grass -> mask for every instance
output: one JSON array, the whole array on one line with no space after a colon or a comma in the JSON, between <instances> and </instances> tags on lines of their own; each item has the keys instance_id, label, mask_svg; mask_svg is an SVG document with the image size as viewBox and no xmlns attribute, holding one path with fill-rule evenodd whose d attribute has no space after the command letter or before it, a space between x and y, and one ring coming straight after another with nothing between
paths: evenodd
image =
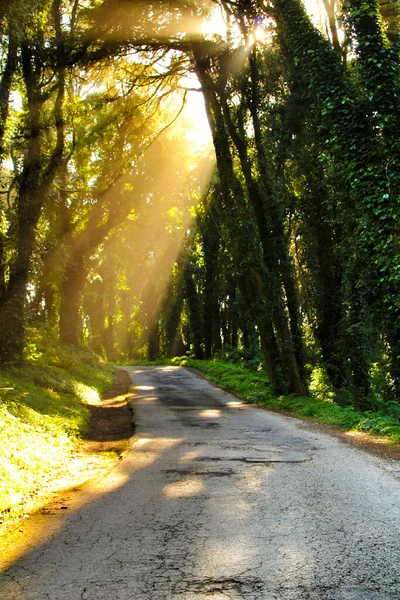
<instances>
[{"instance_id":1,"label":"grass","mask_svg":"<svg viewBox=\"0 0 400 600\"><path fill-rule=\"evenodd\" d=\"M44 354L38 359L27 361L24 366L0 368L0 518L4 520L11 515L25 512L36 492L44 482L49 481L71 455L87 427L89 418L87 405L99 402L101 393L110 388L113 368L88 351L64 348L58 348Z\"/></svg>"},{"instance_id":2,"label":"grass","mask_svg":"<svg viewBox=\"0 0 400 600\"><path fill-rule=\"evenodd\" d=\"M272 393L267 376L264 371L252 371L240 365L216 360L200 360L184 357L171 360L170 363L191 367L201 372L209 379L224 389L233 393L247 402L275 410L287 412L303 418L310 418L319 422L336 425L344 430L364 432L379 436L394 444L400 444L400 423L398 419L389 416L379 411L358 411L350 406L344 407L337 405L329 396L325 399L318 397L276 396Z\"/></svg>"}]
</instances>

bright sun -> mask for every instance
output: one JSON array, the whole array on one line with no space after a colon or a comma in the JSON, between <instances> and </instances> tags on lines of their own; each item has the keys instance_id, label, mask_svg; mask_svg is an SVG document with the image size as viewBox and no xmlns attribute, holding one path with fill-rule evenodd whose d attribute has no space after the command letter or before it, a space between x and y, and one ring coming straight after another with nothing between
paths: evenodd
<instances>
[{"instance_id":1,"label":"bright sun","mask_svg":"<svg viewBox=\"0 0 400 600\"><path fill-rule=\"evenodd\" d=\"M211 12L209 17L203 21L203 24L201 30L202 35L207 38L217 35L225 37L227 33L227 26L220 7L215 7Z\"/></svg>"},{"instance_id":2,"label":"bright sun","mask_svg":"<svg viewBox=\"0 0 400 600\"><path fill-rule=\"evenodd\" d=\"M211 134L204 104L204 99L201 91L188 91L187 100L184 113L191 124L186 133L186 137L190 143L195 145L201 150L210 146L212 142ZM226 20L219 7L217 7L211 11L209 18L204 20L201 31L205 38L209 39L215 36L219 36L223 38L227 38L227 25ZM264 44L269 40L269 32L260 25L256 25L253 30L248 43L249 48L256 42ZM196 76L192 74L184 77L181 81L181 85L189 89L201 89ZM236 41L238 44L243 43L239 32L239 28L236 25L236 32L237 36Z\"/></svg>"},{"instance_id":3,"label":"bright sun","mask_svg":"<svg viewBox=\"0 0 400 600\"><path fill-rule=\"evenodd\" d=\"M214 36L219 36L223 38L226 38L228 34L228 26L226 18L220 7L215 7L211 12L209 17L203 21L201 31L205 38L211 38ZM267 42L269 38L268 32L259 24L255 25L250 35L250 43L251 45L257 42L262 43L262 44ZM229 26L230 32L230 36L240 45L241 37L239 27L237 24L231 22Z\"/></svg>"},{"instance_id":4,"label":"bright sun","mask_svg":"<svg viewBox=\"0 0 400 600\"><path fill-rule=\"evenodd\" d=\"M187 96L187 100L185 108L185 112L189 121L191 122L191 127L187 129L186 137L189 142L197 147L199 152L210 147L212 144L212 138L205 107L203 95L201 92L189 91Z\"/></svg>"}]
</instances>

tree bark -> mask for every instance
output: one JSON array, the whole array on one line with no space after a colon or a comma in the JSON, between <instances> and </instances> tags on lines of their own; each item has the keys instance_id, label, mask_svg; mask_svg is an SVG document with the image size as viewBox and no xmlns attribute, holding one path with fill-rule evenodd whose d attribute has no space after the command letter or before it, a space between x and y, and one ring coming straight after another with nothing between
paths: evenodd
<instances>
[{"instance_id":1,"label":"tree bark","mask_svg":"<svg viewBox=\"0 0 400 600\"><path fill-rule=\"evenodd\" d=\"M35 46L25 41L21 44L22 72L27 94L29 133L29 141L20 182L16 205L16 225L15 258L10 267L9 279L0 298L0 361L4 362L21 360L24 347L24 328L26 293L35 241L36 227L50 186L61 162L64 145L64 126L62 113L65 88L64 78L63 45L59 38L60 28L60 11L59 0L56 0L54 16L58 40L57 49L57 92L54 111L57 138L54 148L46 165L41 142L41 112L46 98L42 93L42 78L44 66L40 59L35 53Z\"/></svg>"},{"instance_id":2,"label":"tree bark","mask_svg":"<svg viewBox=\"0 0 400 600\"><path fill-rule=\"evenodd\" d=\"M279 372L279 356L277 352L276 344L271 342L275 339L272 327L268 327L269 319L262 304L267 298L261 299L263 278L256 270L254 262L258 264L258 253L254 245L256 241L256 235L249 238L249 231L242 230L242 220L245 215L243 204L244 192L234 173L232 158L229 146L229 138L226 131L223 115L215 94L213 83L207 71L207 60L194 49L194 55L196 62L196 73L202 86L208 118L213 137L218 169L221 181L221 193L224 199L225 208L224 217L227 223L231 238L231 247L233 259L238 277L238 283L242 298L247 304L259 328L269 378L272 386L277 393L281 393L282 387L281 376ZM245 259L253 266L244 272L242 265ZM248 248L249 243L253 248Z\"/></svg>"},{"instance_id":3,"label":"tree bark","mask_svg":"<svg viewBox=\"0 0 400 600\"><path fill-rule=\"evenodd\" d=\"M8 52L5 67L2 74L0 86L0 165L5 155L5 149L3 143L6 123L9 111L9 103L12 80L17 67L18 43L17 39L9 32L8 41Z\"/></svg>"},{"instance_id":4,"label":"tree bark","mask_svg":"<svg viewBox=\"0 0 400 600\"><path fill-rule=\"evenodd\" d=\"M21 360L24 344L24 319L26 291L30 267L30 261L35 242L35 231L40 212L42 199L39 194L40 190L40 176L42 165L40 130L40 113L43 102L38 91L38 83L36 75L32 70L32 53L28 46L24 45L22 49L23 70L28 99L29 121L29 142L22 173L17 201L17 212L16 257L10 268L9 280L3 290L3 294L0 300L0 361L4 362Z\"/></svg>"},{"instance_id":5,"label":"tree bark","mask_svg":"<svg viewBox=\"0 0 400 600\"><path fill-rule=\"evenodd\" d=\"M68 266L65 272L61 287L61 299L59 321L59 337L61 344L79 346L83 341L83 335L81 309L81 301L86 272L85 268L84 259L82 255L77 254L71 258Z\"/></svg>"},{"instance_id":6,"label":"tree bark","mask_svg":"<svg viewBox=\"0 0 400 600\"><path fill-rule=\"evenodd\" d=\"M211 358L215 350L221 347L220 334L220 313L218 295L219 241L219 235L215 221L215 213L213 205L215 199L211 199L210 204L207 209L207 214L201 231L204 251L205 271L204 306L204 357L207 359Z\"/></svg>"}]
</instances>

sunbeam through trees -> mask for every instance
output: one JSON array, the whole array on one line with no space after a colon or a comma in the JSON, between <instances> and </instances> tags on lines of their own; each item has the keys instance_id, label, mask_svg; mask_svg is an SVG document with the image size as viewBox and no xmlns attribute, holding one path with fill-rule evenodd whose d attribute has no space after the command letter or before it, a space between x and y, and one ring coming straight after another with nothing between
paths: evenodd
<instances>
[{"instance_id":1,"label":"sunbeam through trees","mask_svg":"<svg viewBox=\"0 0 400 600\"><path fill-rule=\"evenodd\" d=\"M53 345L87 346L107 360L123 361L192 355L198 358L227 357L266 371L275 394L308 395L318 376L336 403L362 410L381 410L399 419L400 381L399 219L400 203L399 11L397 2L360 1L240 0L190 2L115 0L18 0L1 4L0 155L1 165L0 226L0 361L17 364Z\"/></svg>"}]
</instances>

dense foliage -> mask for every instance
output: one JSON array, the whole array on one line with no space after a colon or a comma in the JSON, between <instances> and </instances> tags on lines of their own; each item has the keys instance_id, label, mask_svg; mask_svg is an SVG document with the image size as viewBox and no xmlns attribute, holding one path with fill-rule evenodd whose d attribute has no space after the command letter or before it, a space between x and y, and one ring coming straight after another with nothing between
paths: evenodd
<instances>
[{"instance_id":1,"label":"dense foliage","mask_svg":"<svg viewBox=\"0 0 400 600\"><path fill-rule=\"evenodd\" d=\"M189 2L139 1L18 0L1 6L0 158L2 165L0 248L0 359L5 363L19 361L29 352L43 353L41 337L77 347L84 343L110 359L171 357L189 351L199 359L230 350L266 371L273 391L304 396L313 391L316 372L324 378L327 391L338 404L362 410L382 410L397 419L400 395L399 212L400 208L399 16L396 2L379 4L376 0L347 0L342 4L324 1L319 23L299 0ZM180 114L189 86L200 86L214 144L216 169L209 152L201 153L188 136L189 120ZM36 331L31 346L25 332Z\"/></svg>"}]
</instances>

